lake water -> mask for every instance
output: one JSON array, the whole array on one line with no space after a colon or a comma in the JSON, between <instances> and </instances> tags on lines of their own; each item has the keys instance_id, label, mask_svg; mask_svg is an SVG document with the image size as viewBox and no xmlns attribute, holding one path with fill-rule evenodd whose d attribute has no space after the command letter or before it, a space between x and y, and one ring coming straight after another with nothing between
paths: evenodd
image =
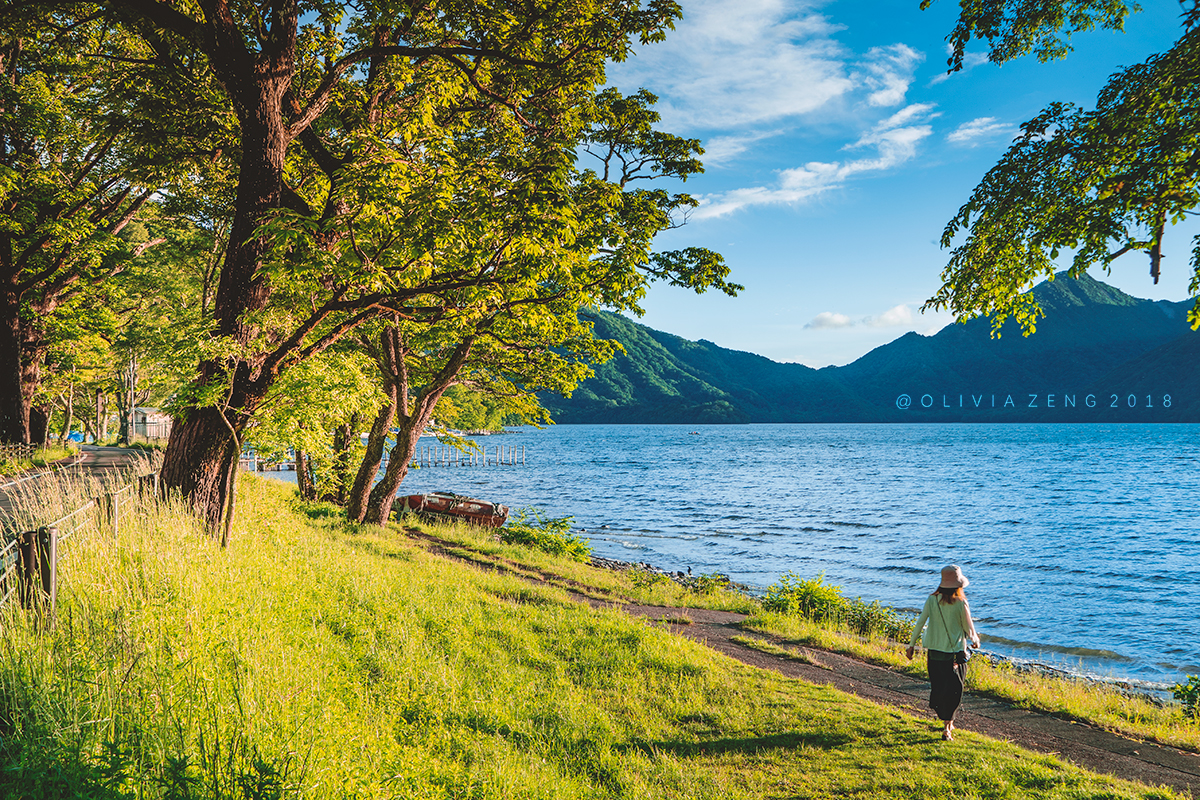
<instances>
[{"instance_id":1,"label":"lake water","mask_svg":"<svg viewBox=\"0 0 1200 800\"><path fill-rule=\"evenodd\" d=\"M598 555L698 573L723 572L740 582L764 588L790 569L807 578L822 572L846 594L914 610L936 584L940 566L957 562L972 581L968 594L986 649L1111 676L1162 683L1200 672L1200 425L946 425L557 426L478 439L483 445L525 448L526 467L428 468L411 471L400 493L445 489L521 507L537 507L550 516L572 516Z\"/></svg>"}]
</instances>

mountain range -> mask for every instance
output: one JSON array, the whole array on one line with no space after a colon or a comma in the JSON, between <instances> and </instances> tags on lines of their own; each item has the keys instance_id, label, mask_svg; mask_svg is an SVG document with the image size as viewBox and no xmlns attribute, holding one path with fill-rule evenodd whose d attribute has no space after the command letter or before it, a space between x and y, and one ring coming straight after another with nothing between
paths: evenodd
<instances>
[{"instance_id":1,"label":"mountain range","mask_svg":"<svg viewBox=\"0 0 1200 800\"><path fill-rule=\"evenodd\" d=\"M1014 324L1007 324L995 338L987 318L951 325L930 337L910 332L845 366L817 369L720 347L706 340L692 341L643 326L613 312L590 312L597 336L620 342L625 352L595 368L595 375L581 383L571 398L546 395L542 400L557 423L941 422L1200 422L1200 375L1195 368L1200 352L1200 332L1192 331L1186 319L1192 301L1172 302L1137 299L1086 275L1076 280L1061 273L1031 290L1045 313L1034 334L1025 338Z\"/></svg>"}]
</instances>

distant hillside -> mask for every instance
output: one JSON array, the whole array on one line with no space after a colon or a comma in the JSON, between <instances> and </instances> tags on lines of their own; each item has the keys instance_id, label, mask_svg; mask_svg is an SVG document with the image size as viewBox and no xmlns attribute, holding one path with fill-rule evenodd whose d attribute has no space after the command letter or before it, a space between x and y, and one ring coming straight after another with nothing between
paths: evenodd
<instances>
[{"instance_id":1,"label":"distant hillside","mask_svg":"<svg viewBox=\"0 0 1200 800\"><path fill-rule=\"evenodd\" d=\"M1033 336L1023 337L1014 325L1005 328L999 339L991 338L987 319L953 325L930 337L909 333L845 366L816 370L802 365L777 363L753 354L725 349L705 340L694 342L654 330L607 312L593 314L597 336L619 340L627 351L602 366L567 399L548 396L543 400L559 423L742 423L746 422L1057 421L1200 421L1200 333L1192 332L1185 321L1190 302L1170 303L1136 299L1088 276L1075 280L1061 275L1033 289L1046 314Z\"/></svg>"}]
</instances>

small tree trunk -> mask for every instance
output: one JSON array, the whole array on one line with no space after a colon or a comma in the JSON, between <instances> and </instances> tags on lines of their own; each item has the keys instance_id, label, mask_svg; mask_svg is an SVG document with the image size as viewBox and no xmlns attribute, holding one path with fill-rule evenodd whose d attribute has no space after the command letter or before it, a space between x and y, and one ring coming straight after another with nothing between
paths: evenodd
<instances>
[{"instance_id":1,"label":"small tree trunk","mask_svg":"<svg viewBox=\"0 0 1200 800\"><path fill-rule=\"evenodd\" d=\"M334 466L335 484L333 496L333 502L344 506L347 501L349 487L354 477L351 473L354 448L358 441L359 436L358 431L361 424L361 416L356 411L349 420L336 430L334 446L335 454L335 462Z\"/></svg>"},{"instance_id":2,"label":"small tree trunk","mask_svg":"<svg viewBox=\"0 0 1200 800\"><path fill-rule=\"evenodd\" d=\"M69 385L66 397L64 416L64 422L60 439L60 445L65 447L68 443L73 423L74 385L73 383Z\"/></svg>"},{"instance_id":3,"label":"small tree trunk","mask_svg":"<svg viewBox=\"0 0 1200 800\"><path fill-rule=\"evenodd\" d=\"M102 389L97 388L95 395L95 407L96 411L95 422L95 443L98 445L102 442L107 440L108 435L107 428L107 416L105 406L105 396Z\"/></svg>"},{"instance_id":4,"label":"small tree trunk","mask_svg":"<svg viewBox=\"0 0 1200 800\"><path fill-rule=\"evenodd\" d=\"M309 501L317 500L315 485L311 467L311 458L301 449L295 447L295 465L298 489L302 498Z\"/></svg>"},{"instance_id":5,"label":"small tree trunk","mask_svg":"<svg viewBox=\"0 0 1200 800\"><path fill-rule=\"evenodd\" d=\"M400 419L395 444L389 456L389 462L383 477L370 492L363 522L382 526L389 518L396 493L406 475L421 434L431 418L437 403L446 390L454 383L471 350L474 338L469 336L457 345L440 370L421 391L413 404L412 414L406 414L408 391L408 374L403 361L404 351L400 349L398 393L403 406L398 415Z\"/></svg>"},{"instance_id":6,"label":"small tree trunk","mask_svg":"<svg viewBox=\"0 0 1200 800\"><path fill-rule=\"evenodd\" d=\"M22 334L20 316L20 295L13 291L0 291L0 442L24 444L30 443L29 410L23 389L22 344Z\"/></svg>"},{"instance_id":7,"label":"small tree trunk","mask_svg":"<svg viewBox=\"0 0 1200 800\"><path fill-rule=\"evenodd\" d=\"M365 453L347 497L347 516L350 521L362 523L366 515L370 492L377 476L386 444L386 440L399 409L402 387L406 383L407 375L399 333L395 327L388 326L380 334L380 349L377 355L377 362L382 374L386 401L373 422L369 435Z\"/></svg>"}]
</instances>

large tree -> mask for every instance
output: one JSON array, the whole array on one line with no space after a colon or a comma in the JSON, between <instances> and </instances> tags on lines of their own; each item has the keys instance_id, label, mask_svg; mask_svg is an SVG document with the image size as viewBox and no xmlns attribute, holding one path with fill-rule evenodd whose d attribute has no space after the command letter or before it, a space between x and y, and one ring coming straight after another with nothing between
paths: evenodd
<instances>
[{"instance_id":1,"label":"large tree","mask_svg":"<svg viewBox=\"0 0 1200 800\"><path fill-rule=\"evenodd\" d=\"M540 0L519 4L481 1L333 3L301 0L165 2L154 0L109 0L99 6L142 42L148 53L139 66L155 97L163 83L220 88L202 102L229 111L232 145L213 157L232 160L237 170L230 230L214 300L211 340L172 433L163 470L164 486L184 493L215 528L237 456L228 431L243 431L283 370L324 349L380 310L404 310L415 297L453 304L452 293L476 280L474 275L436 269L422 238L421 216L446 210L445 182L417 172L448 135L461 144L478 131L478 164L525 195L530 220L555 205L564 190L582 114L610 59L624 59L632 40L648 42L661 38L680 12L672 0ZM413 216L388 221L396 236L412 243L402 260L373 262L351 234L365 173L389 172L403 184ZM316 248L287 249L288 234L315 238ZM464 236L469 236L472 207L458 209Z\"/></svg>"},{"instance_id":2,"label":"large tree","mask_svg":"<svg viewBox=\"0 0 1200 800\"><path fill-rule=\"evenodd\" d=\"M1112 75L1091 110L1056 102L1022 126L1022 133L945 228L941 244L953 250L939 292L925 305L952 310L960 320L987 314L997 331L1010 317L1031 333L1041 312L1027 288L1059 269L1058 258L1072 253L1069 273L1076 277L1095 264L1105 267L1124 254L1142 251L1148 259L1150 277L1157 282L1163 262L1163 240L1170 226L1196 213L1200 196L1200 3L1181 2L1181 36L1171 49ZM1032 53L1042 60L1067 56L1071 33L1099 27L1120 30L1137 5L1121 0L985 0L962 5L959 21L948 38L952 46L950 70L961 69L964 50L974 39L988 42L990 61L1000 63ZM1189 318L1194 328L1200 326L1200 240L1197 236L1192 248L1190 292L1199 299Z\"/></svg>"}]
</instances>

